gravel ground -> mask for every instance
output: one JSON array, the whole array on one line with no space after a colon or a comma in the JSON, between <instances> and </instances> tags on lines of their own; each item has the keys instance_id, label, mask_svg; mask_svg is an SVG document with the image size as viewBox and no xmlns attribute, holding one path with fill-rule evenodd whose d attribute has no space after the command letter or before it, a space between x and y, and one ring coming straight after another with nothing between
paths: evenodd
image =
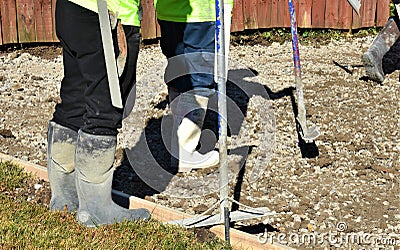
<instances>
[{"instance_id":1,"label":"gravel ground","mask_svg":"<svg viewBox=\"0 0 400 250\"><path fill-rule=\"evenodd\" d=\"M268 239L281 233L287 237L282 243L304 249L308 244L302 244L301 236L313 234L326 239L308 247L313 248L344 248L346 244L370 247L370 242L357 238L340 241L337 237L357 234L370 236L386 250L395 242L400 246L400 137L399 133L400 87L397 72L389 76L382 85L367 80L360 57L372 41L372 37L342 39L325 44L301 45L300 52L308 123L318 126L321 134L314 143L306 143L298 135L295 122L293 89L294 83L292 49L290 42L272 44L268 46L250 45L231 46L229 81L226 94L232 102L228 110L228 123L231 127L228 139L231 195L242 204L252 207L267 207L276 214L262 219L234 223L236 228L263 236L260 240ZM162 140L168 137L168 131L162 128L171 120L166 98L166 89L162 82L162 74L165 61L158 46L149 46L142 49L139 55L137 97L133 110L126 110L126 117L120 138L114 188L191 214L200 214L218 202L218 182L216 169L180 174L169 168L169 153ZM27 50L4 51L0 53L0 152L45 166L47 123L57 102L62 74L62 59L57 46ZM213 133L204 133L207 143L203 143L204 149L219 145L215 138L216 128L216 112L209 112L205 127ZM49 195L48 190L44 190L43 195ZM207 142L214 138L214 145ZM48 197L39 200L48 202ZM40 185L44 189L49 185Z\"/></svg>"}]
</instances>

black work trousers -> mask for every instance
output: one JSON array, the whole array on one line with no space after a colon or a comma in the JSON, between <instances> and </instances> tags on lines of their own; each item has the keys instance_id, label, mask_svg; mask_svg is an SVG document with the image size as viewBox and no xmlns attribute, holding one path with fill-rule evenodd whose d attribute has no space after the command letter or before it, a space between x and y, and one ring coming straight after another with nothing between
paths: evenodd
<instances>
[{"instance_id":1,"label":"black work trousers","mask_svg":"<svg viewBox=\"0 0 400 250\"><path fill-rule=\"evenodd\" d=\"M98 14L66 0L57 0L56 7L56 32L63 49L63 54L64 76L62 80L60 92L61 102L56 105L53 117L53 121L76 131L80 129L87 133L99 135L116 135L119 129L122 125L122 118L123 110L112 106L102 43ZM124 105L127 98L131 91L135 91L134 87L136 80L136 66L139 49L140 37L140 28L135 26L124 26L127 43L127 56L125 68L120 78L120 88ZM118 52L118 49L115 29L113 32L115 51Z\"/></svg>"}]
</instances>

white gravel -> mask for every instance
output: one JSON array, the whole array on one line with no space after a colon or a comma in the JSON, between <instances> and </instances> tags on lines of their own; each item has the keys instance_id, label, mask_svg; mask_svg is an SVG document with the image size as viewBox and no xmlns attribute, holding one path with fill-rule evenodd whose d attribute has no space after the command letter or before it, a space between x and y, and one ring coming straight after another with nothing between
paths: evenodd
<instances>
[{"instance_id":1,"label":"white gravel","mask_svg":"<svg viewBox=\"0 0 400 250\"><path fill-rule=\"evenodd\" d=\"M250 98L241 128L241 132L229 139L231 144L253 146L246 162L246 169L256 171L258 179L252 180L248 170L244 175L240 187L236 186L236 198L240 195L240 202L252 207L268 207L277 214L264 220L273 228L286 235L295 234L339 232L337 226L345 226L345 233L369 233L376 237L395 238L400 244L400 162L399 158L400 144L400 106L398 73L391 74L382 85L366 80L360 57L372 41L372 37L350 38L337 41L333 40L327 45L300 45L300 51L303 83L309 123L317 126L322 135L312 144L299 145L290 93L284 90L294 86L292 48L290 42L268 46L231 46L231 77L239 76L238 69L244 69L244 75L250 72L246 67L259 72L258 77L246 76L241 83L257 87L262 86L270 91L270 100L255 95ZM15 51L0 56L0 138L0 152L44 165L46 154L46 140L47 122L51 117L55 103L58 99L58 92L62 75L62 57L49 60ZM155 107L165 100L166 91L162 81L162 67L164 59L158 46L152 46L140 50L138 66L138 96L135 109L142 117L128 117L125 122L131 134L123 137L132 139L130 146L135 146L143 132L142 127L132 132L133 126L148 124L151 117L156 120L168 115L168 109ZM195 197L191 199L172 198L171 192L147 195L146 199L190 213L199 214L218 201L218 193L196 198L196 192L202 190L195 185L203 182L210 189L218 190L217 184L212 182L217 177L201 178L215 174L206 172L172 176L171 187L188 188L182 191ZM327 240L310 248L342 248L347 246ZM261 220L237 223L235 227L257 225L256 234L265 229ZM302 148L318 150L318 156L304 158ZM336 65L334 61L350 70L352 75ZM291 246L301 248L306 246L292 242ZM262 124L266 116L271 123ZM238 161L232 153L230 160ZM148 159L142 159L146 167ZM364 242L363 248L371 246ZM236 185L235 177L231 184Z\"/></svg>"}]
</instances>

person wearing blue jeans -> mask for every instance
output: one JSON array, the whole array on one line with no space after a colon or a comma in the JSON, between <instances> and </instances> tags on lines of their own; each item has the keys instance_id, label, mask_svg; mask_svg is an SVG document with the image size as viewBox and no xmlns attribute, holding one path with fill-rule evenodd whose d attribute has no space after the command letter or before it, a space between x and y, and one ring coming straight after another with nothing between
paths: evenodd
<instances>
[{"instance_id":1,"label":"person wearing blue jeans","mask_svg":"<svg viewBox=\"0 0 400 250\"><path fill-rule=\"evenodd\" d=\"M199 142L209 99L215 92L214 72L215 40L215 1L203 0L176 1L170 0L156 0L155 4L158 22L161 30L161 38L160 43L161 49L168 61L164 79L168 87L169 102L174 122L173 122L170 152L171 154L171 166L177 168L178 172L185 172L195 169L202 169L216 166L219 162L219 153L215 150L202 154L196 150Z\"/></svg>"}]
</instances>

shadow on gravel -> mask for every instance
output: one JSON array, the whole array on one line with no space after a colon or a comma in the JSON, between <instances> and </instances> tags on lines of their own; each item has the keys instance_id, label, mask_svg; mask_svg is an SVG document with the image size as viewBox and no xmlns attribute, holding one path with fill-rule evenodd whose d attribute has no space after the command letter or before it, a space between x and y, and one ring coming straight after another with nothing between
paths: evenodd
<instances>
[{"instance_id":1,"label":"shadow on gravel","mask_svg":"<svg viewBox=\"0 0 400 250\"><path fill-rule=\"evenodd\" d=\"M142 198L163 192L174 176L186 178L183 174L179 173L176 168L171 168L170 160L171 156L167 147L170 137L166 131L162 131L162 126L171 126L172 118L169 114L159 118L152 118L148 120L139 140L132 150L130 148L130 159L132 154L136 156L138 166L131 166L131 165L125 153L121 164L116 170L114 176L113 188L128 194ZM288 96L292 98L293 110L296 110L293 93L294 88L288 88L277 92L273 92L266 86L260 83L248 80L247 79L259 74L255 70L241 69L229 70L229 78L226 85L228 104L228 136L238 136L248 110L249 100L254 96L260 96L266 100L276 100ZM217 104L217 96L210 101L203 128L208 133L202 133L199 145L199 152L205 152L214 149L215 143L218 139L218 123ZM247 156L258 146L249 144L247 145L239 145L240 150L232 149L227 154L233 153L241 155L241 161L233 164L237 170L237 179L233 183L235 201L240 199L241 187L245 178L246 171L250 171L242 166L246 166ZM318 150L314 143L310 145L304 142L299 135L299 145L302 149L302 154L307 155L309 157L318 155ZM163 110L165 111L168 106L168 96L164 99L153 105L154 109ZM206 169L201 171L197 171L194 175L200 175L208 174ZM210 131L216 139L209 143ZM258 169L260 166L255 166L261 174L266 169ZM268 160L269 155L266 155L264 159ZM254 111L262 113L262 109ZM234 205L232 210L238 209ZM262 164L265 168L267 164ZM269 152L260 152L267 154Z\"/></svg>"},{"instance_id":2,"label":"shadow on gravel","mask_svg":"<svg viewBox=\"0 0 400 250\"><path fill-rule=\"evenodd\" d=\"M297 116L297 109L298 111L297 105L294 93L295 89L294 87L292 93L290 96L293 110L293 114L296 122L296 127L298 139L298 145L300 149L302 157L303 158L314 158L318 156L319 156L319 151L315 141L309 142L307 142L302 138L301 133L301 127L296 118Z\"/></svg>"},{"instance_id":3,"label":"shadow on gravel","mask_svg":"<svg viewBox=\"0 0 400 250\"><path fill-rule=\"evenodd\" d=\"M271 89L266 86L265 87L265 88L271 100L276 100L285 97L290 97L293 113L294 119L296 122L296 130L298 138L298 145L300 149L303 158L314 158L318 156L319 156L319 151L317 146L315 143L315 141L311 142L306 142L301 136L301 129L300 125L297 121L296 116L297 118L297 110L298 110L296 101L295 96L295 91L296 91L295 87L289 87L281 90L277 92L273 92Z\"/></svg>"}]
</instances>

